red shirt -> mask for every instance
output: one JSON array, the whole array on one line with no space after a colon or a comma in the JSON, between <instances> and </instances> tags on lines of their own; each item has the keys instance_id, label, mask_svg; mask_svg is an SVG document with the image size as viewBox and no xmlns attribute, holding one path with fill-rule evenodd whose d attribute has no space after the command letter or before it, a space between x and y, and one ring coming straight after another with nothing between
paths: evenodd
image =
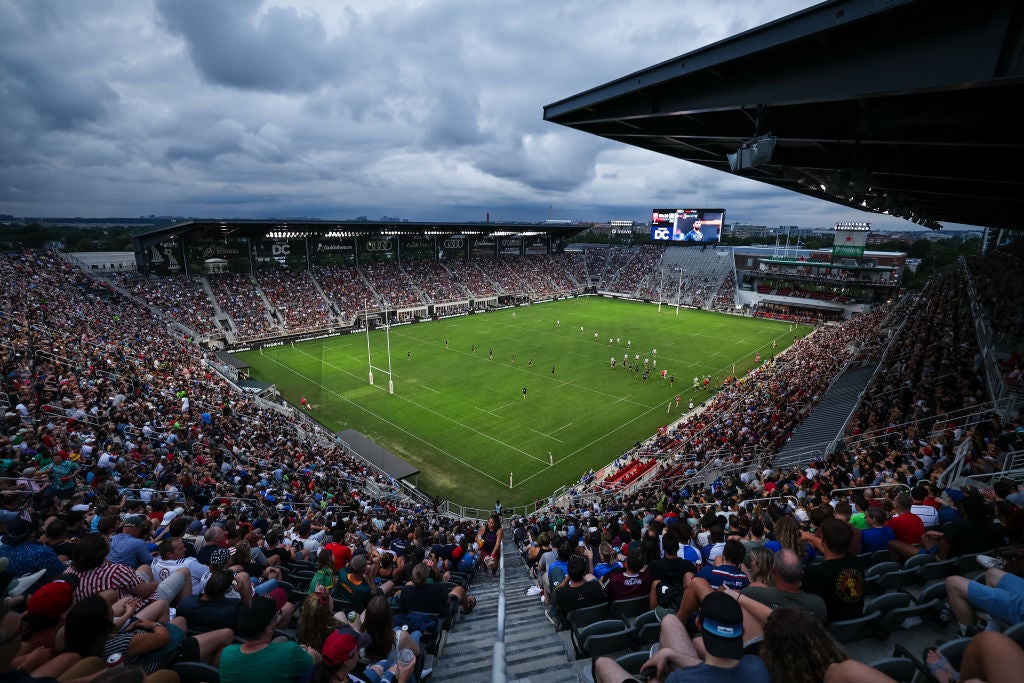
<instances>
[{"instance_id":1,"label":"red shirt","mask_svg":"<svg viewBox=\"0 0 1024 683\"><path fill-rule=\"evenodd\" d=\"M913 545L917 545L925 530L924 525L920 517L914 514L908 512L899 515L888 520L885 525L893 530L896 540L904 542Z\"/></svg>"},{"instance_id":2,"label":"red shirt","mask_svg":"<svg viewBox=\"0 0 1024 683\"><path fill-rule=\"evenodd\" d=\"M605 588L605 593L610 601L634 598L642 595L646 596L650 594L651 580L649 574L645 568L641 573L635 575L619 572L611 574L609 581Z\"/></svg>"},{"instance_id":3,"label":"red shirt","mask_svg":"<svg viewBox=\"0 0 1024 683\"><path fill-rule=\"evenodd\" d=\"M343 544L331 542L322 547L331 551L334 556L334 563L335 571L339 571L343 568L347 566L352 557L352 552L350 548Z\"/></svg>"}]
</instances>

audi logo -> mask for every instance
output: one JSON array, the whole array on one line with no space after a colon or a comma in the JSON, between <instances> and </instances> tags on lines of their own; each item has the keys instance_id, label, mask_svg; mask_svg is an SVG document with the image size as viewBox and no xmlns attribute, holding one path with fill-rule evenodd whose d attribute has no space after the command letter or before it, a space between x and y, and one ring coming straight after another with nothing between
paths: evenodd
<instances>
[{"instance_id":1,"label":"audi logo","mask_svg":"<svg viewBox=\"0 0 1024 683\"><path fill-rule=\"evenodd\" d=\"M459 239L446 239L443 244L444 249L459 249L463 248L464 244L463 240Z\"/></svg>"},{"instance_id":2,"label":"audi logo","mask_svg":"<svg viewBox=\"0 0 1024 683\"><path fill-rule=\"evenodd\" d=\"M390 240L372 240L366 242L365 247L366 251L373 252L389 252L392 248L392 244Z\"/></svg>"}]
</instances>

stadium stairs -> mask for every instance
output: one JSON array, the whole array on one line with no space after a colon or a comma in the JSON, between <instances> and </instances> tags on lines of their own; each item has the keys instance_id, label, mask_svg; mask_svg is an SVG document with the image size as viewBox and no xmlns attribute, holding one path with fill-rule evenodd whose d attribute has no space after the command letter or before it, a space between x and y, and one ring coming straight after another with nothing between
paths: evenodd
<instances>
[{"instance_id":1,"label":"stadium stairs","mask_svg":"<svg viewBox=\"0 0 1024 683\"><path fill-rule=\"evenodd\" d=\"M546 617L539 596L528 596L525 591L534 583L507 528L502 548L505 564L506 624L505 628L506 680L510 683L580 683L578 672L582 663L573 662L568 653L572 651L567 634L556 633ZM460 683L468 681L490 681L498 612L498 580L484 577L484 571L479 570L468 591L477 598L477 606L471 614L461 616L447 638L444 648L429 680L436 683ZM590 667L590 660L586 660L586 669Z\"/></svg>"},{"instance_id":2,"label":"stadium stairs","mask_svg":"<svg viewBox=\"0 0 1024 683\"><path fill-rule=\"evenodd\" d=\"M832 385L820 402L814 406L809 416L795 431L791 438L774 458L774 466L781 468L800 467L824 455L829 444L836 439L851 413L859 403L861 394L875 371L875 365L845 371Z\"/></svg>"}]
</instances>

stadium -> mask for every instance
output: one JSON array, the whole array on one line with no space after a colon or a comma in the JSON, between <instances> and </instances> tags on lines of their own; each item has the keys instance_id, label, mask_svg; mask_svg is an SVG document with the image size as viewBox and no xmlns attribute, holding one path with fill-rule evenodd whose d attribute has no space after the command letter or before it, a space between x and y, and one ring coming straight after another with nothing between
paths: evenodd
<instances>
[{"instance_id":1,"label":"stadium","mask_svg":"<svg viewBox=\"0 0 1024 683\"><path fill-rule=\"evenodd\" d=\"M954 64L914 89L898 79L919 79L949 30L990 35L984 11L943 2L879 8L868 2L831 2L546 107L545 119L858 209L904 216L926 227L957 221L988 225L983 250L935 274L921 291L905 291L906 253L868 250L869 222L836 221L833 248L726 247L717 240L727 209L652 208L651 225L630 226L624 245L582 243L575 224L193 220L133 235L133 254L69 254L56 250L3 253L3 498L2 579L23 645L10 665L32 676L77 680L126 663L142 680L237 681L249 652L279 650L315 676L356 673L372 680L515 681L625 681L671 665L670 682L731 661L758 680L919 680L951 673L1013 681L1024 637L1018 549L1024 545L1022 378L1021 244L1014 231L1021 178L1011 170L987 188L986 141L1010 115L996 104L1020 101L1019 77L995 54L992 78L971 90ZM926 26L901 71L883 72L859 48L907 21ZM961 145L972 164L931 157L925 140L899 141L925 112L949 119L937 146ZM796 73L751 112L741 66ZM877 80L870 98L847 79L842 99L822 86L835 71ZM1020 40L1020 19L1006 7L1005 41ZM822 52L814 69L792 62L793 51Z\"/></svg>"}]
</instances>

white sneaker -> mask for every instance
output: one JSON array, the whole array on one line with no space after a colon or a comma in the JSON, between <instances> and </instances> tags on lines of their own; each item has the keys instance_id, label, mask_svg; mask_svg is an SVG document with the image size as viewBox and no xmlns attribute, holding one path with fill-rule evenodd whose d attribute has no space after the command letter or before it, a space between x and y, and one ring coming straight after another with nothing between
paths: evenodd
<instances>
[{"instance_id":1,"label":"white sneaker","mask_svg":"<svg viewBox=\"0 0 1024 683\"><path fill-rule=\"evenodd\" d=\"M978 564L985 568L993 568L1000 569L1005 566L1005 560L1000 557L994 557L980 554L975 557Z\"/></svg>"},{"instance_id":2,"label":"white sneaker","mask_svg":"<svg viewBox=\"0 0 1024 683\"><path fill-rule=\"evenodd\" d=\"M534 596L542 594L542 590L539 586L533 585L526 591L526 595L530 596Z\"/></svg>"}]
</instances>

